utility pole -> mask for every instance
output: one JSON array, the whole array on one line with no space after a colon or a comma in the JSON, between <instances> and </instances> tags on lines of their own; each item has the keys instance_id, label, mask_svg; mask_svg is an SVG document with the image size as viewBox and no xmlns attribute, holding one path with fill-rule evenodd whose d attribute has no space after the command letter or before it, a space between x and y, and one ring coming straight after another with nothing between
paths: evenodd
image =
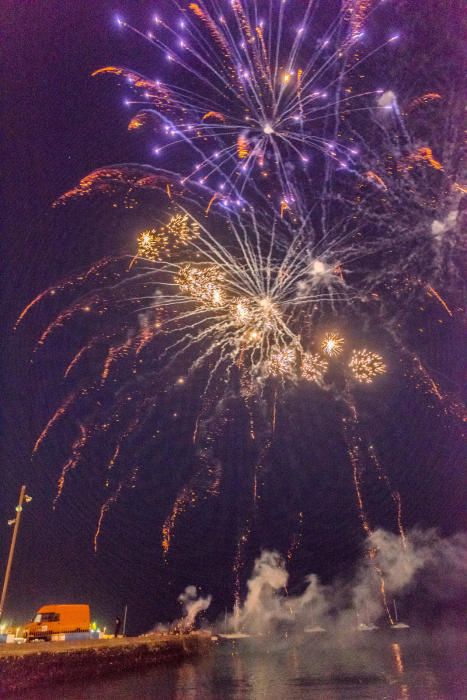
<instances>
[{"instance_id":1,"label":"utility pole","mask_svg":"<svg viewBox=\"0 0 467 700\"><path fill-rule=\"evenodd\" d=\"M16 511L16 517L8 522L9 525L14 525L7 564L3 584L0 602L0 622L3 614L5 601L7 593L16 543L20 524L23 507L23 502L29 503L32 499L32 498L26 494L26 487L24 484L21 488L18 503L15 509Z\"/></svg>"},{"instance_id":2,"label":"utility pole","mask_svg":"<svg viewBox=\"0 0 467 700\"><path fill-rule=\"evenodd\" d=\"M124 611L123 628L122 633L124 638L126 635L126 628L127 616L128 606L129 605L125 604Z\"/></svg>"}]
</instances>

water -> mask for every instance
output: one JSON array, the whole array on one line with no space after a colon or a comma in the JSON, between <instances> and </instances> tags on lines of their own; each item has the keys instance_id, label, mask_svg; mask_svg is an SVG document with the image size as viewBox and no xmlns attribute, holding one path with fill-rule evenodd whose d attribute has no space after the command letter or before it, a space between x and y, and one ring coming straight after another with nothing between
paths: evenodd
<instances>
[{"instance_id":1,"label":"water","mask_svg":"<svg viewBox=\"0 0 467 700\"><path fill-rule=\"evenodd\" d=\"M261 700L338 700L342 699L375 700L454 700L467 698L466 636L461 634L417 634L411 631L403 633L376 632L358 633L343 641L310 635L292 640L261 638L214 643L210 654L178 664L158 667L143 673L103 679L97 682L75 684L66 688L36 690L27 696L36 700L124 700L134 698L138 700Z\"/></svg>"}]
</instances>

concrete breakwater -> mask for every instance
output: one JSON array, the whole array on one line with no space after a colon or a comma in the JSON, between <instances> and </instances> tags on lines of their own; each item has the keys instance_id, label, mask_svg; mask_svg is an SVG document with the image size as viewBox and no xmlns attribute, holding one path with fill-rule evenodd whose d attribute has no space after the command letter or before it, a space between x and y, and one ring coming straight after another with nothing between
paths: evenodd
<instances>
[{"instance_id":1,"label":"concrete breakwater","mask_svg":"<svg viewBox=\"0 0 467 700\"><path fill-rule=\"evenodd\" d=\"M40 687L46 688L78 680L94 679L108 675L115 675L147 668L162 663L176 661L195 655L207 652L211 645L210 634L194 633L181 636L157 634L144 637L79 642L35 643L16 646L7 644L0 652L0 697L8 693L20 693L31 688Z\"/></svg>"}]
</instances>

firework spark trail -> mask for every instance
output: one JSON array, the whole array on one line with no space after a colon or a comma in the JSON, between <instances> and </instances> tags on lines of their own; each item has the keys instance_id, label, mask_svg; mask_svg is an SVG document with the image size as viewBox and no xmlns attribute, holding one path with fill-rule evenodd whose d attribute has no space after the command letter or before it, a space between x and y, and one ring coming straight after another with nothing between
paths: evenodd
<instances>
[{"instance_id":1,"label":"firework spark trail","mask_svg":"<svg viewBox=\"0 0 467 700\"><path fill-rule=\"evenodd\" d=\"M122 195L124 206L129 209L134 207L137 202L136 195L140 192L153 192L164 193L164 198L170 194L167 189L169 185L168 180L173 179L173 174L163 173L148 165L128 163L118 166L100 168L92 172L82 179L77 186L66 192L54 202L53 206L57 207L78 199L90 197L96 193L113 198L113 203L118 207L119 195Z\"/></svg>"},{"instance_id":2,"label":"firework spark trail","mask_svg":"<svg viewBox=\"0 0 467 700\"><path fill-rule=\"evenodd\" d=\"M106 469L107 473L111 472L120 454L121 448L121 443L123 439L119 440L107 465ZM105 482L105 486L108 487L110 483L108 475Z\"/></svg>"},{"instance_id":3,"label":"firework spark trail","mask_svg":"<svg viewBox=\"0 0 467 700\"><path fill-rule=\"evenodd\" d=\"M433 153L431 147L420 147L406 158L408 163L414 163L425 162L432 168L436 170L443 171L444 169L443 165L437 160L433 157ZM401 167L407 167L402 165Z\"/></svg>"},{"instance_id":4,"label":"firework spark trail","mask_svg":"<svg viewBox=\"0 0 467 700\"><path fill-rule=\"evenodd\" d=\"M396 506L397 512L397 524L402 544L404 550L406 550L407 546L406 536L403 524L402 515L402 502L400 494L398 491L393 491L391 495Z\"/></svg>"},{"instance_id":5,"label":"firework spark trail","mask_svg":"<svg viewBox=\"0 0 467 700\"><path fill-rule=\"evenodd\" d=\"M170 550L176 525L181 514L185 512L190 505L195 505L202 497L199 492L203 490L205 499L209 496L219 496L222 474L222 464L213 457L213 445L219 436L224 418L220 417L214 426L210 425L211 420L206 420L206 424L200 438L202 445L198 452L199 467L186 485L182 487L173 504L172 509L163 524L162 531L161 545L164 558L166 562ZM215 401L215 397L209 397L205 391L201 399L201 409L197 417L193 437L193 444L198 438L199 426L203 416L207 415Z\"/></svg>"},{"instance_id":6,"label":"firework spark trail","mask_svg":"<svg viewBox=\"0 0 467 700\"><path fill-rule=\"evenodd\" d=\"M104 485L107 489L110 484L110 473L114 468L117 461L121 453L125 441L139 428L142 421L141 415L138 414L132 419L130 421L127 428L123 430L119 436L114 448L113 452L106 466L106 476ZM141 404L140 412L145 418L144 410L144 406L149 404L151 400L147 399Z\"/></svg>"},{"instance_id":7,"label":"firework spark trail","mask_svg":"<svg viewBox=\"0 0 467 700\"><path fill-rule=\"evenodd\" d=\"M382 570L376 563L375 565L375 569L380 579L380 592L381 596L389 623L392 625L394 624L394 620L391 614L388 603L386 593L385 581ZM377 555L377 549L374 553L374 557L378 556Z\"/></svg>"},{"instance_id":8,"label":"firework spark trail","mask_svg":"<svg viewBox=\"0 0 467 700\"><path fill-rule=\"evenodd\" d=\"M218 44L225 58L228 58L230 53L230 48L226 40L213 19L205 9L201 8L199 4L193 2L189 4L189 9L199 18L205 23L209 31L214 39Z\"/></svg>"},{"instance_id":9,"label":"firework spark trail","mask_svg":"<svg viewBox=\"0 0 467 700\"><path fill-rule=\"evenodd\" d=\"M89 429L84 426L85 425L80 424L80 433L74 442L71 448L71 455L63 466L61 472L57 485L57 491L53 501L53 508L55 509L56 505L62 494L68 472L75 469L81 457L84 448L87 442L89 435Z\"/></svg>"},{"instance_id":10,"label":"firework spark trail","mask_svg":"<svg viewBox=\"0 0 467 700\"><path fill-rule=\"evenodd\" d=\"M127 354L132 344L132 338L128 338L124 343L115 346L111 346L108 351L107 355L104 361L103 366L100 377L101 381L101 386L103 385L109 376L112 365L116 362L123 356Z\"/></svg>"},{"instance_id":11,"label":"firework spark trail","mask_svg":"<svg viewBox=\"0 0 467 700\"><path fill-rule=\"evenodd\" d=\"M369 444L367 450L371 461L375 467L379 480L383 480L386 485L396 509L396 520L402 546L405 552L407 549L407 540L402 518L402 503L400 493L393 489L391 482L388 475L384 471L373 444Z\"/></svg>"},{"instance_id":12,"label":"firework spark trail","mask_svg":"<svg viewBox=\"0 0 467 700\"><path fill-rule=\"evenodd\" d=\"M301 544L303 537L303 525L304 515L301 510L298 514L297 519L298 523L297 527L297 531L293 534L286 556L289 563L291 562Z\"/></svg>"},{"instance_id":13,"label":"firework spark trail","mask_svg":"<svg viewBox=\"0 0 467 700\"><path fill-rule=\"evenodd\" d=\"M445 310L448 314L448 315L452 317L453 313L445 301L436 289L430 285L427 285L426 287L428 295L430 296L434 296Z\"/></svg>"},{"instance_id":14,"label":"firework spark trail","mask_svg":"<svg viewBox=\"0 0 467 700\"><path fill-rule=\"evenodd\" d=\"M274 437L276 429L277 411L277 404L278 396L277 387L275 387L273 398L272 409L271 429L271 433L272 437Z\"/></svg>"},{"instance_id":15,"label":"firework spark trail","mask_svg":"<svg viewBox=\"0 0 467 700\"><path fill-rule=\"evenodd\" d=\"M218 199L220 195L218 193L214 193L209 201L209 202L205 211L205 213L206 217L209 213L212 206L216 200L217 199Z\"/></svg>"},{"instance_id":16,"label":"firework spark trail","mask_svg":"<svg viewBox=\"0 0 467 700\"><path fill-rule=\"evenodd\" d=\"M57 284L50 287L40 293L30 302L26 306L21 312L15 322L12 330L15 331L32 308L43 299L49 296L53 297L68 288L72 288L87 281L92 275L97 274L107 265L114 262L119 259L117 256L109 256L103 258L91 266L83 273L65 279Z\"/></svg>"},{"instance_id":17,"label":"firework spark trail","mask_svg":"<svg viewBox=\"0 0 467 700\"><path fill-rule=\"evenodd\" d=\"M256 440L256 434L253 410L251 406L250 398L247 396L245 399L245 406L247 410L249 419L249 431L250 437L253 441Z\"/></svg>"},{"instance_id":18,"label":"firework spark trail","mask_svg":"<svg viewBox=\"0 0 467 700\"><path fill-rule=\"evenodd\" d=\"M101 381L101 386L105 381L109 374L111 365L115 361L118 356L122 346L118 345L119 346L111 346L108 351L107 355L104 361L103 366L100 377Z\"/></svg>"},{"instance_id":19,"label":"firework spark trail","mask_svg":"<svg viewBox=\"0 0 467 700\"><path fill-rule=\"evenodd\" d=\"M93 540L93 548L95 553L97 553L98 545L98 541L101 534L105 518L112 507L114 505L118 502L122 491L125 486L134 485L139 470L139 466L135 466L132 470L128 478L120 481L117 487L114 491L104 502L100 509L98 520Z\"/></svg>"},{"instance_id":20,"label":"firework spark trail","mask_svg":"<svg viewBox=\"0 0 467 700\"><path fill-rule=\"evenodd\" d=\"M349 22L351 28L350 37L347 41L355 40L361 33L374 4L376 0L347 0L344 6L345 19Z\"/></svg>"},{"instance_id":21,"label":"firework spark trail","mask_svg":"<svg viewBox=\"0 0 467 700\"><path fill-rule=\"evenodd\" d=\"M95 295L85 300L81 300L68 307L62 312L49 324L40 337L33 352L35 352L46 343L49 338L57 329L62 327L75 316L78 312L89 313L94 311L94 303L98 301Z\"/></svg>"},{"instance_id":22,"label":"firework spark trail","mask_svg":"<svg viewBox=\"0 0 467 700\"><path fill-rule=\"evenodd\" d=\"M387 192L388 188L386 184L382 178L377 174L371 170L364 173L364 177L370 182L374 183L383 190Z\"/></svg>"},{"instance_id":23,"label":"firework spark trail","mask_svg":"<svg viewBox=\"0 0 467 700\"><path fill-rule=\"evenodd\" d=\"M462 422L467 422L467 412L464 405L459 401L450 397L442 391L439 385L430 374L416 354L400 345L401 352L407 357L410 362L412 372L411 376L415 382L417 388L421 389L426 393L436 398L442 406L443 410L446 415L452 415Z\"/></svg>"},{"instance_id":24,"label":"firework spark trail","mask_svg":"<svg viewBox=\"0 0 467 700\"><path fill-rule=\"evenodd\" d=\"M95 346L98 341L93 338L90 342L85 345L77 352L68 365L64 373L64 378L67 378L71 371L76 365L84 354L93 347Z\"/></svg>"},{"instance_id":25,"label":"firework spark trail","mask_svg":"<svg viewBox=\"0 0 467 700\"><path fill-rule=\"evenodd\" d=\"M156 335L159 330L155 323L152 327L146 322L143 326L138 338L134 344L134 352L136 357L138 357L145 347L149 345L152 341Z\"/></svg>"},{"instance_id":26,"label":"firework spark trail","mask_svg":"<svg viewBox=\"0 0 467 700\"><path fill-rule=\"evenodd\" d=\"M264 469L264 464L272 445L272 436L268 435L265 439L258 458L255 463L253 474L253 491L252 493L253 513L256 518L256 510L259 498L259 480Z\"/></svg>"},{"instance_id":27,"label":"firework spark trail","mask_svg":"<svg viewBox=\"0 0 467 700\"><path fill-rule=\"evenodd\" d=\"M94 535L93 544L94 552L97 553L98 544L98 540L101 533L103 523L106 515L112 506L117 502L122 490L123 486L123 481L121 481L114 492L106 499L101 507L98 519L96 530Z\"/></svg>"},{"instance_id":28,"label":"firework spark trail","mask_svg":"<svg viewBox=\"0 0 467 700\"><path fill-rule=\"evenodd\" d=\"M420 106L425 105L430 102L435 101L441 100L443 98L439 93L429 92L417 97L413 99L410 103L407 108L406 113L408 113Z\"/></svg>"},{"instance_id":29,"label":"firework spark trail","mask_svg":"<svg viewBox=\"0 0 467 700\"><path fill-rule=\"evenodd\" d=\"M265 461L272 445L272 437L271 428L269 425L268 432L269 434L263 437L263 443L253 467L251 483L251 498L247 507L248 512L245 517L239 533L234 558L233 571L234 607L235 611L239 609L241 597L241 576L245 563L245 551L250 539L253 526L258 514L258 506L260 498L259 488L261 484L260 480Z\"/></svg>"},{"instance_id":30,"label":"firework spark trail","mask_svg":"<svg viewBox=\"0 0 467 700\"><path fill-rule=\"evenodd\" d=\"M251 524L249 518L245 522L241 531L237 542L233 568L234 584L234 610L239 610L241 601L241 575L244 565L244 551L251 535Z\"/></svg>"},{"instance_id":31,"label":"firework spark trail","mask_svg":"<svg viewBox=\"0 0 467 700\"><path fill-rule=\"evenodd\" d=\"M40 293L30 302L26 306L21 312L16 321L13 327L14 332L20 324L24 318L28 313L34 306L48 295L54 296L61 287L58 285L51 288L45 290Z\"/></svg>"},{"instance_id":32,"label":"firework spark trail","mask_svg":"<svg viewBox=\"0 0 467 700\"><path fill-rule=\"evenodd\" d=\"M161 546L164 558L167 562L167 557L171 548L174 535L174 530L181 515L187 510L190 505L193 506L201 499L197 482L207 474L209 479L208 486L204 488L205 496L218 496L220 487L222 470L220 463L213 466L206 465L207 455L205 454L201 456L202 465L187 485L183 487L175 500L170 513L164 522L162 528Z\"/></svg>"},{"instance_id":33,"label":"firework spark trail","mask_svg":"<svg viewBox=\"0 0 467 700\"><path fill-rule=\"evenodd\" d=\"M348 454L351 466L359 517L364 533L368 537L372 534L372 530L365 512L361 488L360 444L361 440L356 434L356 429L358 422L357 412L354 403L348 403L347 405L350 411L350 417L343 417L344 434L347 439Z\"/></svg>"},{"instance_id":34,"label":"firework spark trail","mask_svg":"<svg viewBox=\"0 0 467 700\"><path fill-rule=\"evenodd\" d=\"M379 480L383 481L386 485L396 509L396 520L402 547L406 552L407 546L407 540L402 518L402 503L400 493L394 490L388 475L386 474L377 455L375 447L371 443L367 445L367 451L371 462L374 466ZM358 453L360 447L355 443L351 460L353 471L356 494L363 527L366 534L371 534L372 529L365 515L364 508L363 499L361 491L361 478ZM356 404L352 403L351 409L352 420L356 427L358 424L358 418ZM361 441L361 437L356 439Z\"/></svg>"},{"instance_id":35,"label":"firework spark trail","mask_svg":"<svg viewBox=\"0 0 467 700\"><path fill-rule=\"evenodd\" d=\"M358 432L359 420L355 403L347 391L346 405L349 411L349 416L342 419L344 436L347 443L348 454L351 466L356 499L359 517L363 531L366 537L370 538L373 533L364 505L361 482L362 476L360 458L362 443L362 439ZM378 549L371 545L367 552L368 559L379 579L379 587L381 598L389 623L393 625L394 621L390 612L387 600L383 573L377 561Z\"/></svg>"},{"instance_id":36,"label":"firework spark trail","mask_svg":"<svg viewBox=\"0 0 467 700\"><path fill-rule=\"evenodd\" d=\"M209 413L213 408L216 403L218 398L217 395L213 396L209 396L209 387L207 387L203 393L201 401L201 407L199 411L196 416L192 438L192 443L196 444L199 436L200 430L200 425L204 418L205 420Z\"/></svg>"},{"instance_id":37,"label":"firework spark trail","mask_svg":"<svg viewBox=\"0 0 467 700\"><path fill-rule=\"evenodd\" d=\"M32 451L32 455L36 454L40 446L52 428L60 418L64 416L68 409L76 399L79 394L76 392L71 392L68 396L55 412L49 420L41 433L35 443Z\"/></svg>"},{"instance_id":38,"label":"firework spark trail","mask_svg":"<svg viewBox=\"0 0 467 700\"><path fill-rule=\"evenodd\" d=\"M241 348L237 359L236 364L240 371L240 394L243 398L245 407L248 415L249 429L249 433L251 440L256 441L256 432L254 416L254 408L252 400L256 393L256 388L253 384L244 362L245 356L245 350Z\"/></svg>"}]
</instances>

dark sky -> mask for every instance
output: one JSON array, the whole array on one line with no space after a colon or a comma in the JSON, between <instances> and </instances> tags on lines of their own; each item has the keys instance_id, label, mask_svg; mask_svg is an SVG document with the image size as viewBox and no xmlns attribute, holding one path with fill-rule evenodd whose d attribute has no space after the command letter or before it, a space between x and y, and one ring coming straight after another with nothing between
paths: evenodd
<instances>
[{"instance_id":1,"label":"dark sky","mask_svg":"<svg viewBox=\"0 0 467 700\"><path fill-rule=\"evenodd\" d=\"M108 518L97 556L92 549L92 537L102 496L100 455L94 455L75 473L57 510L51 510L56 481L73 433L60 429L35 461L29 459L34 439L63 395L55 365L76 346L71 330L60 335L59 347L31 365L32 349L40 330L50 319L50 309L40 309L14 337L10 328L22 307L43 288L98 259L110 249L120 250L146 222L144 212L111 211L108 207L52 209L50 203L90 171L104 164L146 160L144 144L130 139L126 128L129 114L122 104L124 93L114 82L93 80L89 73L102 66L119 64L150 71L153 60L130 35L118 32L114 22L115 10L144 26L155 9L152 2L44 0L43 2L4 2L2 145L5 151L3 200L4 264L3 398L0 509L0 562L5 562L10 532L6 525L23 481L33 497L24 514L6 614L20 622L44 602L90 602L96 619L108 625L126 601L130 607L129 631L140 631L177 614L176 597L191 582L214 594L216 613L231 605L231 568L252 448L240 440L242 416L233 416L217 446L225 462L225 480L221 497L189 513L182 523L172 557L166 565L160 555L160 527L185 473L189 473L189 429L166 421L166 444L147 448L137 487L126 493ZM262 508L248 551L250 560L263 545L286 551L298 510L305 513L303 540L292 566L293 582L312 570L327 579L346 572L358 555L361 541L349 469L342 446L335 438L336 411L325 398L302 391L293 399L294 411L283 410L278 419L280 437L271 451ZM439 527L445 535L463 527L463 468L458 424L446 416L431 398L414 394L402 373L394 372L377 397L361 394L362 414L394 484L401 490L406 526ZM432 309L427 327L437 329L418 345L447 388L458 388L462 363L458 322L438 326L439 308ZM369 509L378 525L394 527L389 495L370 485L367 493ZM433 15L432 24L405 26L403 34L424 33L427 48L436 23ZM431 3L439 13L444 3ZM458 37L452 36L454 58ZM427 84L429 68L422 66ZM410 12L400 16L410 21Z\"/></svg>"}]
</instances>

